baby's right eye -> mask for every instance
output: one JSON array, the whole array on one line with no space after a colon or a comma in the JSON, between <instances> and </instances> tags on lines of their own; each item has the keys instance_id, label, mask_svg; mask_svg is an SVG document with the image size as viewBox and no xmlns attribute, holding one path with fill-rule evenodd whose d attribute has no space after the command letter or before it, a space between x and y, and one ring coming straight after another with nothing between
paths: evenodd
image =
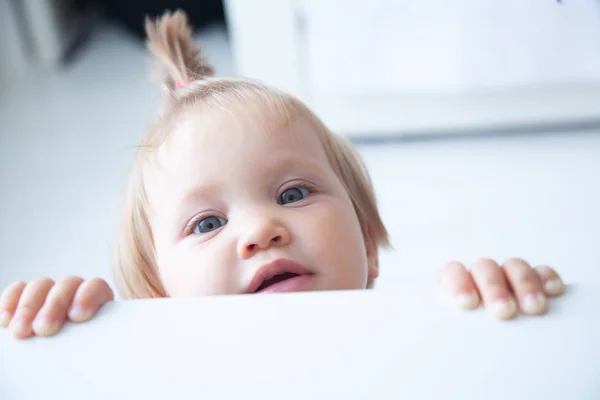
<instances>
[{"instance_id":1,"label":"baby's right eye","mask_svg":"<svg viewBox=\"0 0 600 400\"><path fill-rule=\"evenodd\" d=\"M226 224L227 222L225 219L214 216L208 216L199 221L194 228L194 233L208 233Z\"/></svg>"}]
</instances>

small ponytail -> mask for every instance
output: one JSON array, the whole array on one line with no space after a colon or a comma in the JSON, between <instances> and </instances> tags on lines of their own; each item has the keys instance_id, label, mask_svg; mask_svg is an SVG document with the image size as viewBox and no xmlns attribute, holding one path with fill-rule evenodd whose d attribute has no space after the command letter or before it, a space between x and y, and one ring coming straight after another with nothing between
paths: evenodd
<instances>
[{"instance_id":1,"label":"small ponytail","mask_svg":"<svg viewBox=\"0 0 600 400\"><path fill-rule=\"evenodd\" d=\"M147 46L154 57L155 63L166 91L170 93L192 81L206 78L214 75L214 68L205 60L203 52L200 47L194 44L192 34L192 29L188 23L187 15L182 11L178 10L173 13L167 12L162 16L153 21L146 17L145 27L147 38Z\"/></svg>"}]
</instances>

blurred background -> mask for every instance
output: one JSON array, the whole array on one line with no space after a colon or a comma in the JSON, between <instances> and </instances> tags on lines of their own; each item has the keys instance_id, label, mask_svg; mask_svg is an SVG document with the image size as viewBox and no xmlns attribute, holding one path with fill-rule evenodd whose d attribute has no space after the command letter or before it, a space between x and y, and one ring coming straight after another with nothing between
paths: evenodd
<instances>
[{"instance_id":1,"label":"blurred background","mask_svg":"<svg viewBox=\"0 0 600 400\"><path fill-rule=\"evenodd\" d=\"M384 217L396 250L383 252L379 290L395 290L406 282L433 285L437 271L445 261L457 259L469 264L482 255L502 261L511 256L522 256L532 263L555 265L569 283L600 281L600 1L594 0L483 0L419 0L229 0L225 1L113 0L0 0L0 288L15 280L72 275L105 277L112 286L110 270L125 184L137 143L157 110L159 89L148 77L148 61L143 39L143 18L179 8L186 10L219 76L239 75L255 78L296 94L313 108L332 129L353 139L370 169Z\"/></svg>"}]
</instances>

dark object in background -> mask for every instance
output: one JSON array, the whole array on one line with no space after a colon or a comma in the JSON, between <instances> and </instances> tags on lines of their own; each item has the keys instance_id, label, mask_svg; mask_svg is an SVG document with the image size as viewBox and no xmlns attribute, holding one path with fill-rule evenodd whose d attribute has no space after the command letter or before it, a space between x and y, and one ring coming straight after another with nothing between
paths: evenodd
<instances>
[{"instance_id":1,"label":"dark object in background","mask_svg":"<svg viewBox=\"0 0 600 400\"><path fill-rule=\"evenodd\" d=\"M91 5L98 6L104 15L122 25L140 39L145 40L144 23L146 16L154 18L159 16L168 10L174 11L178 9L185 11L189 18L190 23L193 27L196 30L215 22L225 22L224 11L222 0L119 0L75 0L78 6L85 7Z\"/></svg>"}]
</instances>

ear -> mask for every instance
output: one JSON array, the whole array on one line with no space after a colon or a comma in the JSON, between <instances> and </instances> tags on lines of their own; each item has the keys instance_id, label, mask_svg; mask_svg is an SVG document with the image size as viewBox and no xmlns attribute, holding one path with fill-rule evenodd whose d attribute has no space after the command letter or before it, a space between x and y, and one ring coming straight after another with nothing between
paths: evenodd
<instances>
[{"instance_id":1,"label":"ear","mask_svg":"<svg viewBox=\"0 0 600 400\"><path fill-rule=\"evenodd\" d=\"M376 237L373 233L372 227L368 226L367 229L365 240L366 251L368 267L368 279L372 280L378 277L379 273L378 250L377 241Z\"/></svg>"}]
</instances>

